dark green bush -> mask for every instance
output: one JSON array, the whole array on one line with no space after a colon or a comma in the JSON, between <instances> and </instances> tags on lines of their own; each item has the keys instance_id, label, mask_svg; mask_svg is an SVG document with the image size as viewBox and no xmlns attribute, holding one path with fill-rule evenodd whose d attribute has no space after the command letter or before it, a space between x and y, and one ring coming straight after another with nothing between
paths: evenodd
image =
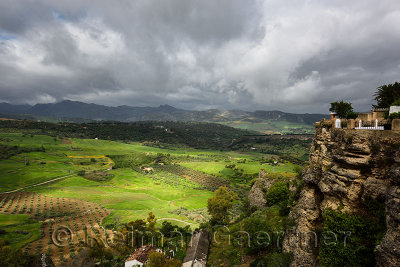
<instances>
[{"instance_id":1,"label":"dark green bush","mask_svg":"<svg viewBox=\"0 0 400 267\"><path fill-rule=\"evenodd\" d=\"M292 255L287 253L271 253L265 258L259 258L250 263L250 267L286 267L290 266Z\"/></svg>"},{"instance_id":2,"label":"dark green bush","mask_svg":"<svg viewBox=\"0 0 400 267\"><path fill-rule=\"evenodd\" d=\"M289 195L289 191L288 186L285 182L277 182L269 189L266 195L267 203L270 206L277 204L285 200L288 200Z\"/></svg>"},{"instance_id":3,"label":"dark green bush","mask_svg":"<svg viewBox=\"0 0 400 267\"><path fill-rule=\"evenodd\" d=\"M344 213L328 209L323 213L324 223L323 231L326 233L332 232L337 235L337 242L331 244L328 242L321 242L319 257L320 266L339 266L343 267L348 266L376 266L374 251L378 239L382 234L381 223L377 223L376 217L363 216Z\"/></svg>"},{"instance_id":4,"label":"dark green bush","mask_svg":"<svg viewBox=\"0 0 400 267\"><path fill-rule=\"evenodd\" d=\"M250 240L250 247L248 244L247 235L240 236L235 236L235 238L240 239L244 246L246 254L255 254L261 251L266 251L270 250L274 247L272 243L273 242L271 232L272 234L272 229L268 222L265 218L257 217L250 217L243 220L242 223L242 230L249 234ZM260 230L261 231L270 235L270 239L266 234L260 234ZM259 239L256 238L259 237Z\"/></svg>"},{"instance_id":5,"label":"dark green bush","mask_svg":"<svg viewBox=\"0 0 400 267\"><path fill-rule=\"evenodd\" d=\"M393 113L389 115L389 119L391 120L396 119L400 119L400 112L396 112L398 113Z\"/></svg>"}]
</instances>

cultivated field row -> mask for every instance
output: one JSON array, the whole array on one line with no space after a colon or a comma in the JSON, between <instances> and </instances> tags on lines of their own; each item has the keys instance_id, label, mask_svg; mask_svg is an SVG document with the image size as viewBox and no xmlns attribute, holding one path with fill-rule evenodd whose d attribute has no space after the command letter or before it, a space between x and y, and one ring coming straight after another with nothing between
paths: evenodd
<instances>
[{"instance_id":1,"label":"cultivated field row","mask_svg":"<svg viewBox=\"0 0 400 267\"><path fill-rule=\"evenodd\" d=\"M35 220L42 222L41 230L42 234L41 238L27 245L23 249L26 254L45 254L51 257L54 263L58 266L66 265L75 262L78 248L85 246L94 238L98 240L105 240L110 238L112 231L106 230L100 226L103 219L110 214L110 211L98 204L85 201L65 198L57 198L29 192L17 192L0 195L0 212L11 214L28 214Z\"/></svg>"},{"instance_id":2,"label":"cultivated field row","mask_svg":"<svg viewBox=\"0 0 400 267\"><path fill-rule=\"evenodd\" d=\"M200 185L209 190L214 191L220 187L225 186L229 187L229 181L222 178L207 174L185 167L177 165L154 165L154 169L161 171L167 172L184 177L195 183Z\"/></svg>"}]
</instances>

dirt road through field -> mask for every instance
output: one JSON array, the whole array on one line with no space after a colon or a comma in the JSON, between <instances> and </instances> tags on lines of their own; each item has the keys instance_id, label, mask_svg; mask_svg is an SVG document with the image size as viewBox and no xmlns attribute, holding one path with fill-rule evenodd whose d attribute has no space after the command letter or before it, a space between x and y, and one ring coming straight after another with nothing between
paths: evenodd
<instances>
[{"instance_id":1,"label":"dirt road through field","mask_svg":"<svg viewBox=\"0 0 400 267\"><path fill-rule=\"evenodd\" d=\"M32 185L19 188L14 190L3 192L0 193L0 194L11 193L17 192L22 190L25 189L38 186L45 184L50 183L54 181L60 180L74 175L76 174L70 174L68 175L56 178L43 182Z\"/></svg>"}]
</instances>

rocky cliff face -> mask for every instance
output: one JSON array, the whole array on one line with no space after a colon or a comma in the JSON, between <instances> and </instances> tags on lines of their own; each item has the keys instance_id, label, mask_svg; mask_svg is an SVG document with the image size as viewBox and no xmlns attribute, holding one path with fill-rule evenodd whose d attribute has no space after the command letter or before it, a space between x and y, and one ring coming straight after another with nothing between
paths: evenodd
<instances>
[{"instance_id":1,"label":"rocky cliff face","mask_svg":"<svg viewBox=\"0 0 400 267\"><path fill-rule=\"evenodd\" d=\"M300 197L298 204L291 212L289 216L295 221L295 225L292 229L287 231L284 242L283 252L293 252L293 259L292 266L309 266L318 265L317 256L319 250L314 248L315 244L299 237L316 229L321 229L323 224L322 211L327 208L338 209L347 213L362 214L366 206L362 204L367 198L385 202L386 222L387 231L382 241L376 248L376 258L378 266L400 266L400 133L393 131L342 130L338 129L317 128L310 155L310 164L303 174L305 185Z\"/></svg>"},{"instance_id":2,"label":"rocky cliff face","mask_svg":"<svg viewBox=\"0 0 400 267\"><path fill-rule=\"evenodd\" d=\"M255 180L255 182L250 191L248 197L250 205L253 206L260 208L265 207L267 203L267 201L265 197L265 192L267 192L271 187L275 181L274 179L267 179L267 174L264 170L260 170L258 179Z\"/></svg>"},{"instance_id":3,"label":"rocky cliff face","mask_svg":"<svg viewBox=\"0 0 400 267\"><path fill-rule=\"evenodd\" d=\"M294 193L297 189L296 177L292 176L287 177L283 177L279 175L275 175L267 172L262 168L259 173L259 177L255 181L248 195L249 203L251 207L263 208L267 206L266 194L272 186L276 183L280 181L284 181L288 184L288 188L291 193Z\"/></svg>"}]
</instances>

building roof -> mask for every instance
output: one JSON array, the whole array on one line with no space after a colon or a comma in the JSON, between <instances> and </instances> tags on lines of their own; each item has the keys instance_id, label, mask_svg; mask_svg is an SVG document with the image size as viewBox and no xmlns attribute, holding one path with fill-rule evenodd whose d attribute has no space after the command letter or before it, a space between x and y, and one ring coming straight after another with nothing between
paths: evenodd
<instances>
[{"instance_id":1,"label":"building roof","mask_svg":"<svg viewBox=\"0 0 400 267\"><path fill-rule=\"evenodd\" d=\"M136 250L133 254L126 259L126 262L134 260L136 260L142 263L145 263L148 259L150 252L154 251L156 249L151 245L145 245L140 248Z\"/></svg>"},{"instance_id":2,"label":"building roof","mask_svg":"<svg viewBox=\"0 0 400 267\"><path fill-rule=\"evenodd\" d=\"M187 250L186 255L183 261L185 264L185 262L194 261L194 260L202 262L205 264L207 259L209 244L209 234L208 232L204 230L200 230L200 232L196 233L192 236L191 242Z\"/></svg>"}]
</instances>

